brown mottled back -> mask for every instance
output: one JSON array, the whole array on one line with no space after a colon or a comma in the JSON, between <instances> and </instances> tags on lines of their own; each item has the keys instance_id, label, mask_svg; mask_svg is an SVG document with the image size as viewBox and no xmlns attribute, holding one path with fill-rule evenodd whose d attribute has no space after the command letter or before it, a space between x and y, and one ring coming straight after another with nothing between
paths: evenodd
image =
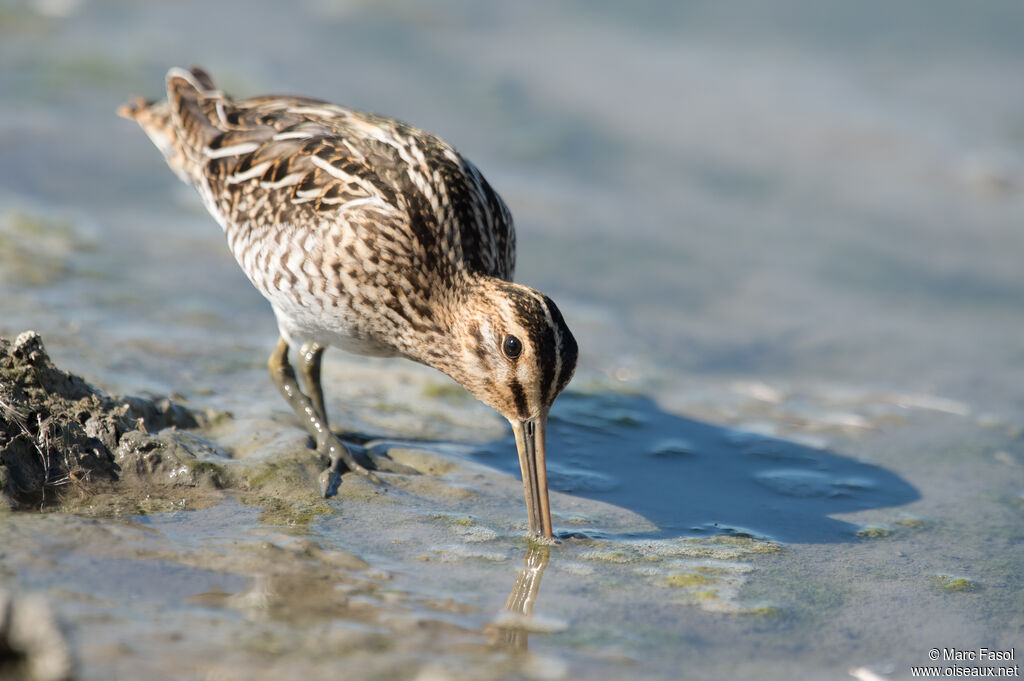
<instances>
[{"instance_id":1,"label":"brown mottled back","mask_svg":"<svg viewBox=\"0 0 1024 681\"><path fill-rule=\"evenodd\" d=\"M411 267L439 273L447 279L464 270L511 280L514 269L515 240L511 217L504 204L475 167L441 139L393 119L356 111L311 98L268 96L236 101L219 92L206 72L194 67L190 72L175 68L167 77L168 102L151 103L137 102L122 108L122 114L139 122L164 154L173 169L198 189L234 244L246 238L232 232L240 228L259 229L269 224L315 224L322 221L343 222L355 230L376 231L385 249L406 248Z\"/></svg>"}]
</instances>

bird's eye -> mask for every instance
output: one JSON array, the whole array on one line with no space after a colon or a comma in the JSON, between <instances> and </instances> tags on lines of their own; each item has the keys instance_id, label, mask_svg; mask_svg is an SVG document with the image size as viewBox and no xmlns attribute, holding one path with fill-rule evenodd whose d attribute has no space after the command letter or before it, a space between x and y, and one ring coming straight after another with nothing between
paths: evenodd
<instances>
[{"instance_id":1,"label":"bird's eye","mask_svg":"<svg viewBox=\"0 0 1024 681\"><path fill-rule=\"evenodd\" d=\"M504 340L502 345L502 349L507 358L514 360L519 357L522 351L522 343L515 335L507 335Z\"/></svg>"}]
</instances>

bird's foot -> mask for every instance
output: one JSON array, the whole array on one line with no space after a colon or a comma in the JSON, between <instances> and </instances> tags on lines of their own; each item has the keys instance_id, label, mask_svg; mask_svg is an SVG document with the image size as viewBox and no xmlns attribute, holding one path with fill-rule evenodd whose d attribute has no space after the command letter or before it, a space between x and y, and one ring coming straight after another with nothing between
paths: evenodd
<instances>
[{"instance_id":1,"label":"bird's foot","mask_svg":"<svg viewBox=\"0 0 1024 681\"><path fill-rule=\"evenodd\" d=\"M330 460L330 464L320 475L319 480L321 492L325 498L335 495L340 485L342 474L349 471L357 473L380 486L385 483L373 471L407 475L419 475L420 471L412 467L394 460L385 452L373 450L354 443L345 443L337 436L332 433L321 438L321 444L316 448Z\"/></svg>"},{"instance_id":2,"label":"bird's foot","mask_svg":"<svg viewBox=\"0 0 1024 681\"><path fill-rule=\"evenodd\" d=\"M341 477L333 468L324 469L319 477L319 482L322 495L325 499L336 495L339 485L340 487Z\"/></svg>"},{"instance_id":3,"label":"bird's foot","mask_svg":"<svg viewBox=\"0 0 1024 681\"><path fill-rule=\"evenodd\" d=\"M383 481L376 475L356 460L352 453L346 445L332 433L325 432L318 438L317 449L328 457L330 461L329 467L321 473L320 478L321 492L325 498L332 496L336 493L341 480L341 475L346 469L359 474L378 485L383 485Z\"/></svg>"}]
</instances>

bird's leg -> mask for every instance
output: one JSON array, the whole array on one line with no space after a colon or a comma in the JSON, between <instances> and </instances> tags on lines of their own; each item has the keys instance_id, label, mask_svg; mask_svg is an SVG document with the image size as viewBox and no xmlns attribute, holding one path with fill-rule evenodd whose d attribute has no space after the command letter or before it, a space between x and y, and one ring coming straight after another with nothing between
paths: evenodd
<instances>
[{"instance_id":1,"label":"bird's leg","mask_svg":"<svg viewBox=\"0 0 1024 681\"><path fill-rule=\"evenodd\" d=\"M338 487L343 466L366 477L375 482L380 483L380 479L356 461L341 441L330 432L325 421L312 401L301 391L294 371L288 359L289 346L282 337L268 360L268 366L271 377L277 387L299 417L306 429L314 439L318 451L328 456L331 464L320 476L321 491L325 497L332 496Z\"/></svg>"},{"instance_id":2,"label":"bird's leg","mask_svg":"<svg viewBox=\"0 0 1024 681\"><path fill-rule=\"evenodd\" d=\"M320 416L325 428L328 428L328 417L325 407L321 379L321 363L324 347L316 343L310 342L302 345L299 353L301 362L299 369L302 376L302 381L313 405Z\"/></svg>"},{"instance_id":3,"label":"bird's leg","mask_svg":"<svg viewBox=\"0 0 1024 681\"><path fill-rule=\"evenodd\" d=\"M299 368L303 384L313 406L321 417L321 421L325 429L329 432L328 419L324 403L321 379L321 360L325 347L316 343L310 342L302 345L299 352L301 362ZM378 454L371 450L366 450L362 453L373 463L374 470L405 474L418 474L418 470L394 461L385 454Z\"/></svg>"}]
</instances>

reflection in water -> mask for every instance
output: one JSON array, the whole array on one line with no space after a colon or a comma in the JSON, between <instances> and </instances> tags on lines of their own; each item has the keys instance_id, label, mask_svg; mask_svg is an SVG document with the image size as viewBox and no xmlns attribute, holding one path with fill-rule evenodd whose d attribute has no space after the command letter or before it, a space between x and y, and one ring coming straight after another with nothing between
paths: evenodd
<instances>
[{"instance_id":1,"label":"reflection in water","mask_svg":"<svg viewBox=\"0 0 1024 681\"><path fill-rule=\"evenodd\" d=\"M550 557L550 546L530 541L522 569L518 571L512 591L505 604L505 616L500 618L494 626L491 643L514 650L528 650L529 620L532 615L542 577Z\"/></svg>"}]
</instances>

